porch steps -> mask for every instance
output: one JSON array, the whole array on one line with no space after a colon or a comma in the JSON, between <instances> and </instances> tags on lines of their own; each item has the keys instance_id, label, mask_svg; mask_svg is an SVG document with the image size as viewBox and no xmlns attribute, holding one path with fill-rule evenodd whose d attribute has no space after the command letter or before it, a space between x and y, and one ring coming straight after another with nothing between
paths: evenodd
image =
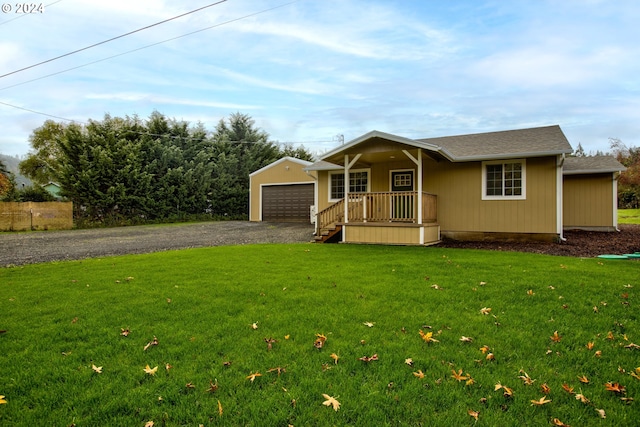
<instances>
[{"instance_id":1,"label":"porch steps","mask_svg":"<svg viewBox=\"0 0 640 427\"><path fill-rule=\"evenodd\" d=\"M325 243L329 241L333 238L337 236L342 230L342 226L340 225L333 224L322 229L319 235L315 236L315 243Z\"/></svg>"}]
</instances>

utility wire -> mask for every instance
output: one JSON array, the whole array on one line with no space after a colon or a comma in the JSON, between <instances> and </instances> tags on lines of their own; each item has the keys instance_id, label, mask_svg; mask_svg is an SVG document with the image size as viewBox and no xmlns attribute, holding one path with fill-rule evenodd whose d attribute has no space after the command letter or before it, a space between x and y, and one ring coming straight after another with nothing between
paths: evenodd
<instances>
[{"instance_id":1,"label":"utility wire","mask_svg":"<svg viewBox=\"0 0 640 427\"><path fill-rule=\"evenodd\" d=\"M162 44L205 31L211 29L252 17L278 9L298 2L302 0L295 0L290 2L256 12L216 24L178 36L147 45L111 56L77 66L46 75L19 83L0 88L0 91L19 86L74 70L122 56L142 50Z\"/></svg>"},{"instance_id":2,"label":"utility wire","mask_svg":"<svg viewBox=\"0 0 640 427\"><path fill-rule=\"evenodd\" d=\"M173 17L138 29L109 39L59 56L25 67L6 74L0 75L1 78L45 64L71 55L92 48L127 36L165 23L185 16L222 3L228 0L221 0L216 2L182 14Z\"/></svg>"},{"instance_id":3,"label":"utility wire","mask_svg":"<svg viewBox=\"0 0 640 427\"><path fill-rule=\"evenodd\" d=\"M24 14L18 15L16 17L3 21L0 22L0 25L3 25L12 21L31 15L32 14L25 13ZM63 0L58 0L44 6L45 9L53 5L62 1Z\"/></svg>"}]
</instances>

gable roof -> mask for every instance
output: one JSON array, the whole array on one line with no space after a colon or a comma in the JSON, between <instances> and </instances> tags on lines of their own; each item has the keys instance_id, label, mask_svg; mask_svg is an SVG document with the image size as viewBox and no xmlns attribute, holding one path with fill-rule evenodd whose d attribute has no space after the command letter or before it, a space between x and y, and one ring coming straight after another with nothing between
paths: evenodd
<instances>
[{"instance_id":1,"label":"gable roof","mask_svg":"<svg viewBox=\"0 0 640 427\"><path fill-rule=\"evenodd\" d=\"M566 157L563 167L563 174L566 175L586 174L599 173L611 173L623 171L627 169L612 156L606 155L603 156Z\"/></svg>"},{"instance_id":2,"label":"gable roof","mask_svg":"<svg viewBox=\"0 0 640 427\"><path fill-rule=\"evenodd\" d=\"M304 167L308 167L314 163L308 161L288 156L286 156L279 159L274 162L267 165L260 169L253 172L249 174L250 177L266 170L277 165L286 161L290 161L299 164Z\"/></svg>"},{"instance_id":3,"label":"gable roof","mask_svg":"<svg viewBox=\"0 0 640 427\"><path fill-rule=\"evenodd\" d=\"M551 126L513 130L431 138L419 139L412 139L373 130L330 151L322 156L322 160L327 160L354 147L360 144L373 139L381 139L409 147L421 148L431 152L437 153L453 162L473 161L522 157L535 157L567 154L571 154L573 150L566 137L558 125Z\"/></svg>"},{"instance_id":4,"label":"gable roof","mask_svg":"<svg viewBox=\"0 0 640 427\"><path fill-rule=\"evenodd\" d=\"M573 150L564 134L558 125L552 126L463 135L423 139L419 141L441 147L443 154L450 156L452 161L459 161L482 160L519 157L535 157L551 155L570 154Z\"/></svg>"}]
</instances>

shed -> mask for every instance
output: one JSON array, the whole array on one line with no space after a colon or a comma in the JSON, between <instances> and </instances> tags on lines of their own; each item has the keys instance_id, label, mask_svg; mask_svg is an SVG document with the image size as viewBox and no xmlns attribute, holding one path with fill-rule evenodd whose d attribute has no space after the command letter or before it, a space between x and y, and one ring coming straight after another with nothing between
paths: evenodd
<instances>
[{"instance_id":1,"label":"shed","mask_svg":"<svg viewBox=\"0 0 640 427\"><path fill-rule=\"evenodd\" d=\"M311 216L311 209L315 199L316 185L315 179L303 170L313 163L292 157L284 157L250 174L249 217L249 221L298 222L311 222L315 215Z\"/></svg>"}]
</instances>

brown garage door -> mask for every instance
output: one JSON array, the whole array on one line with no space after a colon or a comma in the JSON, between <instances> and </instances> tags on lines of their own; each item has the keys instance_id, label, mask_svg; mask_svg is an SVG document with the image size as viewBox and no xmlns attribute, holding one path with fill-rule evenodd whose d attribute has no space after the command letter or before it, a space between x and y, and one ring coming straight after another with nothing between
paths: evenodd
<instances>
[{"instance_id":1,"label":"brown garage door","mask_svg":"<svg viewBox=\"0 0 640 427\"><path fill-rule=\"evenodd\" d=\"M306 222L310 221L310 207L314 202L314 188L313 184L294 184L290 185L284 185L262 186L262 221L287 222Z\"/></svg>"}]
</instances>

